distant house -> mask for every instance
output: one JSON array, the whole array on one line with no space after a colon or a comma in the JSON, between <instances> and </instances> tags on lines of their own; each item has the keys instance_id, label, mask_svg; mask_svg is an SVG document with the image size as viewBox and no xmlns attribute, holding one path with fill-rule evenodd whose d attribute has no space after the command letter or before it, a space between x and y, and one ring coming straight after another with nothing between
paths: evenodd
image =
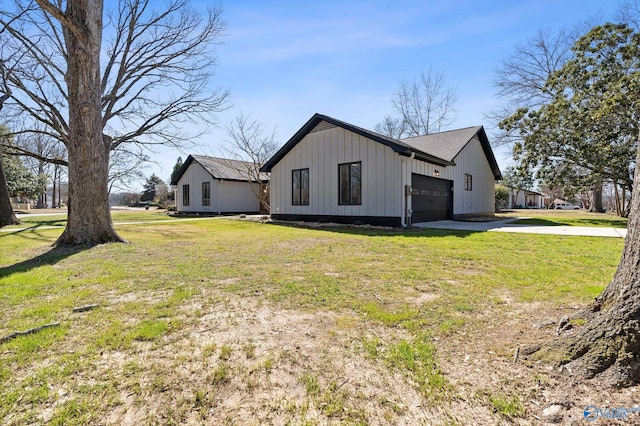
<instances>
[{"instance_id":1,"label":"distant house","mask_svg":"<svg viewBox=\"0 0 640 426\"><path fill-rule=\"evenodd\" d=\"M178 212L221 214L230 213L259 213L261 209L259 201L256 194L263 190L262 184L268 179L265 174L263 182L249 181L247 170L254 165L248 162L198 155L189 155L171 184L176 186L176 208Z\"/></svg>"},{"instance_id":2,"label":"distant house","mask_svg":"<svg viewBox=\"0 0 640 426\"><path fill-rule=\"evenodd\" d=\"M493 215L495 208L494 182L502 177L483 127L479 126L399 140L382 135L321 114L316 114L261 168L262 172L270 172L271 214L273 218L287 220L324 220L345 223L366 223L399 226L425 221L460 218L477 215Z\"/></svg>"},{"instance_id":3,"label":"distant house","mask_svg":"<svg viewBox=\"0 0 640 426\"><path fill-rule=\"evenodd\" d=\"M515 188L507 186L509 193L508 207L513 208L530 208L535 209L546 208L543 194L533 191L519 188Z\"/></svg>"}]
</instances>

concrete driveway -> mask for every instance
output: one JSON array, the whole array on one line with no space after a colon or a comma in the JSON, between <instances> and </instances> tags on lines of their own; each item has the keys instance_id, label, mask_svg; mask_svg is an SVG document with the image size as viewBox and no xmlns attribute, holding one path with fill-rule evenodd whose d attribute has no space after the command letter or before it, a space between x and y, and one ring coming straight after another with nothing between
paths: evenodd
<instances>
[{"instance_id":1,"label":"concrete driveway","mask_svg":"<svg viewBox=\"0 0 640 426\"><path fill-rule=\"evenodd\" d=\"M515 224L511 223L521 218L509 218L507 219L484 222L460 221L447 220L430 222L425 222L413 224L414 227L423 228L487 232L529 233L536 234L562 235L573 236L589 236L604 237L625 238L627 233L627 228L621 228L589 227L569 226L537 226L522 224Z\"/></svg>"}]
</instances>

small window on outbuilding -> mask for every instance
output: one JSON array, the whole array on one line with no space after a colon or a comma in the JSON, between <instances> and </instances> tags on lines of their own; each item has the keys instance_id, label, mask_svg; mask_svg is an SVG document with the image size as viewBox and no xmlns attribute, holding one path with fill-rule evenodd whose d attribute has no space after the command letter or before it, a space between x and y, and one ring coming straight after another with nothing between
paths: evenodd
<instances>
[{"instance_id":1,"label":"small window on outbuilding","mask_svg":"<svg viewBox=\"0 0 640 426\"><path fill-rule=\"evenodd\" d=\"M470 191L472 191L472 175L470 174L465 174L464 189Z\"/></svg>"},{"instance_id":2,"label":"small window on outbuilding","mask_svg":"<svg viewBox=\"0 0 640 426\"><path fill-rule=\"evenodd\" d=\"M210 206L211 201L210 192L210 182L207 181L202 183L202 205L205 206Z\"/></svg>"},{"instance_id":3,"label":"small window on outbuilding","mask_svg":"<svg viewBox=\"0 0 640 426\"><path fill-rule=\"evenodd\" d=\"M189 186L188 184L182 186L182 198L183 198L182 202L183 206L189 206L190 202L190 195Z\"/></svg>"}]
</instances>

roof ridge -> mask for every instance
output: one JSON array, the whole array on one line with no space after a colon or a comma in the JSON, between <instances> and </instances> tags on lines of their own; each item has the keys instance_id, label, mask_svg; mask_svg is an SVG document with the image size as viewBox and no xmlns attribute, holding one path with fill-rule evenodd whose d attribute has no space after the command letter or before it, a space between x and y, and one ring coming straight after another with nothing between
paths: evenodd
<instances>
[{"instance_id":1,"label":"roof ridge","mask_svg":"<svg viewBox=\"0 0 640 426\"><path fill-rule=\"evenodd\" d=\"M407 140L407 139L420 138L428 136L432 136L445 133L464 130L471 129L479 128L484 127L481 125L477 125L473 126L469 126L456 129L452 129L439 132L425 134L425 135L412 136L405 138L400 139L400 141Z\"/></svg>"}]
</instances>

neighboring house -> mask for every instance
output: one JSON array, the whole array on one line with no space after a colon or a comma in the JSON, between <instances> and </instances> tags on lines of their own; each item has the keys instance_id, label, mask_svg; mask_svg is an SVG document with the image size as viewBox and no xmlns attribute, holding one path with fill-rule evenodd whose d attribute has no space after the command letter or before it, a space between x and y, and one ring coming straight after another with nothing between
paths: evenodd
<instances>
[{"instance_id":1,"label":"neighboring house","mask_svg":"<svg viewBox=\"0 0 640 426\"><path fill-rule=\"evenodd\" d=\"M483 127L473 127L400 140L393 139L324 115L316 114L260 169L264 172L270 172L271 214L274 219L293 220L324 220L345 223L365 223L398 226L424 221L460 218L477 215L493 215L495 208L494 182L502 177Z\"/></svg>"},{"instance_id":2,"label":"neighboring house","mask_svg":"<svg viewBox=\"0 0 640 426\"><path fill-rule=\"evenodd\" d=\"M544 195L540 193L533 191L519 188L515 188L507 186L509 190L509 198L508 205L512 208L527 208L536 209L545 208Z\"/></svg>"},{"instance_id":3,"label":"neighboring house","mask_svg":"<svg viewBox=\"0 0 640 426\"><path fill-rule=\"evenodd\" d=\"M262 190L262 183L267 180L266 175L263 182L249 182L247 171L254 164L242 161L196 155L189 155L174 180L170 183L176 186L176 211L181 212L220 214L229 213L260 213L260 204L256 195Z\"/></svg>"}]
</instances>

